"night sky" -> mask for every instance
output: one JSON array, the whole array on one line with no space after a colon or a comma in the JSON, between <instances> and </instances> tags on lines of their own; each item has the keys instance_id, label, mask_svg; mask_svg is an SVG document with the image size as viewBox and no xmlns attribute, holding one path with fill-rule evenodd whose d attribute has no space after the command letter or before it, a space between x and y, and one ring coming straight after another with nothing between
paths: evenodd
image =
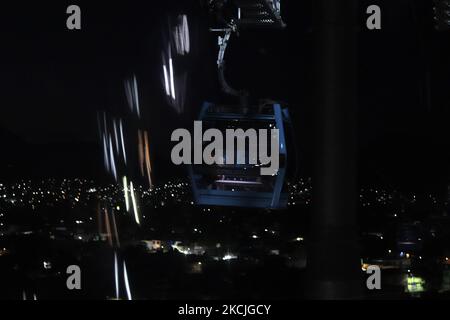
<instances>
[{"instance_id":1,"label":"night sky","mask_svg":"<svg viewBox=\"0 0 450 320\"><path fill-rule=\"evenodd\" d=\"M70 31L65 28L67 2L60 3L3 5L0 15L1 57L1 94L0 125L9 154L22 154L23 142L35 145L55 143L79 146L69 157L73 169L79 160L94 161L98 139L96 120L97 111L117 108L122 102L121 82L129 70L136 70L145 87L144 98L148 112L148 126L158 138L154 145L159 154L169 145L167 139L171 127L192 121L202 101L218 99L215 65L215 39L206 30L206 21L196 0L188 1L164 1L164 5L152 7L153 1L137 1L117 3L104 2L86 3L77 1L82 10L82 31ZM428 1L388 0L363 3L381 5L383 30L370 32L364 28L366 5L361 8L361 31L359 35L359 130L360 152L359 171L362 182L371 181L408 187L441 190L450 177L448 168L450 147L448 123L450 97L448 88L450 68L448 33L433 32ZM302 153L301 162L303 174L307 175L314 160L310 151L315 139L311 138L312 91L313 63L310 1L284 1L288 30L263 34L244 31L230 46L227 56L230 81L237 87L247 87L255 97L270 97L289 103ZM181 11L190 14L193 55L183 63L191 74L186 116L180 119L163 103L160 75L161 30L166 14ZM94 158L86 160L81 151L83 145L90 146ZM11 133L22 143L11 143Z\"/></svg>"}]
</instances>

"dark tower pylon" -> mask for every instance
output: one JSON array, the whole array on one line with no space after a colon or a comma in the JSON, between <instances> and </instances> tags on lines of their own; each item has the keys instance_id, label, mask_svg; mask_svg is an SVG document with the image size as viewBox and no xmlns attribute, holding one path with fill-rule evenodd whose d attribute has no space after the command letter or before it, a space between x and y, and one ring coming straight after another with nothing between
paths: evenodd
<instances>
[{"instance_id":1,"label":"dark tower pylon","mask_svg":"<svg viewBox=\"0 0 450 320\"><path fill-rule=\"evenodd\" d=\"M320 299L346 299L359 298L361 294L362 279L358 248L356 218L357 189L356 180L356 116L357 108L356 71L357 57L356 16L357 0L314 0L313 29L315 41L315 94L313 107L315 112L315 167L313 177L313 211L307 266L308 281L307 294L309 298Z\"/></svg>"}]
</instances>

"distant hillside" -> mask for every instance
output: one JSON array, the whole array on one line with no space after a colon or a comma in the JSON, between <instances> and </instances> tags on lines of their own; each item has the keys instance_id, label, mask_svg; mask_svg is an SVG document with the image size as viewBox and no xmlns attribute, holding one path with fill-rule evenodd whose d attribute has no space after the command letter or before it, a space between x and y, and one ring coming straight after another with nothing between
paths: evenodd
<instances>
[{"instance_id":1,"label":"distant hillside","mask_svg":"<svg viewBox=\"0 0 450 320\"><path fill-rule=\"evenodd\" d=\"M16 169L17 170L25 164L24 154L24 150L29 149L28 145L24 141L14 134L0 127L0 146L1 150L0 155L0 178L4 178L8 176L12 176L17 175Z\"/></svg>"},{"instance_id":2,"label":"distant hillside","mask_svg":"<svg viewBox=\"0 0 450 320\"><path fill-rule=\"evenodd\" d=\"M361 183L366 184L374 183L384 185L388 185L406 190L418 192L442 192L446 190L447 186L450 182L450 145L446 136L442 135L412 135L399 134L381 137L374 143L367 143L359 149L359 176Z\"/></svg>"},{"instance_id":3,"label":"distant hillside","mask_svg":"<svg viewBox=\"0 0 450 320\"><path fill-rule=\"evenodd\" d=\"M0 128L0 144L1 148L0 167L0 179L5 180L12 180L26 178L42 178L53 177L57 178L72 177L80 177L101 179L103 174L102 160L99 146L94 143L83 143L71 142L43 144L30 144L14 134L4 129Z\"/></svg>"}]
</instances>

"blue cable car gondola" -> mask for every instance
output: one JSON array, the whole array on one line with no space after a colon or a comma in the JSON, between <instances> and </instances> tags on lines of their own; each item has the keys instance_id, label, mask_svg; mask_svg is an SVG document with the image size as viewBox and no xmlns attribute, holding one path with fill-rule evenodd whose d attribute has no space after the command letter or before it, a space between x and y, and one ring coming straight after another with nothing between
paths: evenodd
<instances>
[{"instance_id":1,"label":"blue cable car gondola","mask_svg":"<svg viewBox=\"0 0 450 320\"><path fill-rule=\"evenodd\" d=\"M265 208L278 209L286 207L287 203L287 194L285 190L285 179L287 168L286 124L290 122L288 110L277 103L272 103L256 108L239 109L235 107L219 106L206 102L203 107L199 118L202 122L204 128L216 128L223 131L227 129L246 128L275 128L279 130L278 148L279 152L279 168L276 174L268 176L261 175L261 163L250 164L247 157L244 164L237 164L191 165L189 169L194 197L198 205L234 206L243 207ZM250 143L246 144L247 151Z\"/></svg>"},{"instance_id":2,"label":"blue cable car gondola","mask_svg":"<svg viewBox=\"0 0 450 320\"><path fill-rule=\"evenodd\" d=\"M290 128L291 124L287 107L275 102L265 103L253 107L248 105L248 92L236 90L229 85L225 78L225 52L232 34L241 28L284 28L285 25L280 16L280 0L210 0L209 3L211 11L217 13L220 23L225 23L225 27L209 29L215 32L223 33L223 36L219 36L218 73L222 91L229 95L239 98L240 105L228 106L205 103L201 110L199 118L204 128L208 127L225 131L229 129L245 128L262 129L274 128L278 129L278 140L279 162L278 171L272 175L261 175L261 170L266 164L259 162L251 161L248 157L239 164L227 164L226 160L223 164L203 165L190 165L189 170L194 197L197 205L228 206L279 209L287 206L287 194L285 186L285 179L288 165L287 156L286 128ZM229 19L225 18L224 11L227 4L234 6L238 13L237 17ZM249 154L249 141L246 145L245 156Z\"/></svg>"}]
</instances>

